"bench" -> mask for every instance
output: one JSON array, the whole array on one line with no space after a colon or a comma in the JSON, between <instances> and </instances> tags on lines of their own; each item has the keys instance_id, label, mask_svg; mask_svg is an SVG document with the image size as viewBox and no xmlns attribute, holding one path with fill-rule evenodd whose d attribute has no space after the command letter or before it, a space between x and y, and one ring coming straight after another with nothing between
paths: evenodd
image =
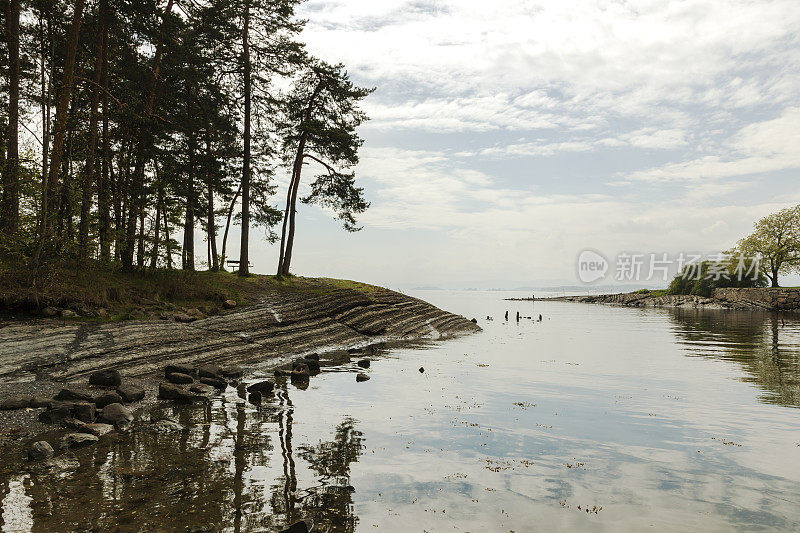
<instances>
[{"instance_id":1,"label":"bench","mask_svg":"<svg viewBox=\"0 0 800 533\"><path fill-rule=\"evenodd\" d=\"M227 260L226 263L230 266L234 266L239 267L240 265L240 261L238 260ZM254 265L250 262L248 262L248 267L252 267Z\"/></svg>"}]
</instances>

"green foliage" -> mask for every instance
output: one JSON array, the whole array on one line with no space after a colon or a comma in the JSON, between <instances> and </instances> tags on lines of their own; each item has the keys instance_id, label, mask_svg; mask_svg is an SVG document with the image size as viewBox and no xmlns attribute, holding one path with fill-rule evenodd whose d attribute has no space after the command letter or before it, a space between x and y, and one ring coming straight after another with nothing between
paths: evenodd
<instances>
[{"instance_id":1,"label":"green foliage","mask_svg":"<svg viewBox=\"0 0 800 533\"><path fill-rule=\"evenodd\" d=\"M722 261L704 261L696 265L685 267L671 282L666 292L667 294L684 295L693 295L705 297L710 297L714 289L721 288L742 288L765 287L767 283L767 277L759 270L755 272L758 263L753 259L741 256L731 256Z\"/></svg>"},{"instance_id":2,"label":"green foliage","mask_svg":"<svg viewBox=\"0 0 800 533\"><path fill-rule=\"evenodd\" d=\"M755 224L753 233L738 242L733 252L747 256L760 258L762 271L770 279L773 287L778 287L778 275L799 271L800 267L800 205L763 217Z\"/></svg>"}]
</instances>

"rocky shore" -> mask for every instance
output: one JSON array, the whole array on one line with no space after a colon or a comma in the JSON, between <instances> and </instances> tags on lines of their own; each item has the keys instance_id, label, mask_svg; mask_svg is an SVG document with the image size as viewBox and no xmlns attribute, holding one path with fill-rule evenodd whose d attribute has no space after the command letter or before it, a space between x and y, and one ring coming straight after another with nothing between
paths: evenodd
<instances>
[{"instance_id":1,"label":"rocky shore","mask_svg":"<svg viewBox=\"0 0 800 533\"><path fill-rule=\"evenodd\" d=\"M697 308L778 311L797 311L800 307L800 290L796 289L773 288L757 289L742 289L729 288L713 290L711 297L691 295L670 295L659 292L638 292L614 294L596 295L567 296L541 299L536 300L565 301L584 303L595 303L637 307Z\"/></svg>"}]
</instances>

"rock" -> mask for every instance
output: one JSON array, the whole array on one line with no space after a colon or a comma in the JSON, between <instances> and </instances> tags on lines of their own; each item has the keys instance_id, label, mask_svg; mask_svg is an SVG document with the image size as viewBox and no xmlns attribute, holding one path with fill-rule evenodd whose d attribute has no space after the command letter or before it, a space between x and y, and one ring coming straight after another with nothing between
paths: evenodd
<instances>
[{"instance_id":1,"label":"rock","mask_svg":"<svg viewBox=\"0 0 800 533\"><path fill-rule=\"evenodd\" d=\"M175 313L173 314L173 318L176 322L183 323L190 323L197 320L197 318L184 313Z\"/></svg>"},{"instance_id":2,"label":"rock","mask_svg":"<svg viewBox=\"0 0 800 533\"><path fill-rule=\"evenodd\" d=\"M471 321L472 323L477 324L477 322L478 322L476 318L472 318Z\"/></svg>"},{"instance_id":3,"label":"rock","mask_svg":"<svg viewBox=\"0 0 800 533\"><path fill-rule=\"evenodd\" d=\"M91 394L77 391L70 389L62 389L54 398L55 400L60 401L72 402L76 401L85 402L93 402L93 398Z\"/></svg>"},{"instance_id":4,"label":"rock","mask_svg":"<svg viewBox=\"0 0 800 533\"><path fill-rule=\"evenodd\" d=\"M194 379L190 375L174 372L167 375L166 378L168 381L174 384L190 384L194 382Z\"/></svg>"},{"instance_id":5,"label":"rock","mask_svg":"<svg viewBox=\"0 0 800 533\"><path fill-rule=\"evenodd\" d=\"M140 401L144 399L145 395L145 390L140 387L129 385L125 385L117 388L117 393L122 399L126 403L131 403Z\"/></svg>"},{"instance_id":6,"label":"rock","mask_svg":"<svg viewBox=\"0 0 800 533\"><path fill-rule=\"evenodd\" d=\"M55 472L65 472L77 470L80 466L80 463L77 458L72 454L65 454L49 459L41 464L41 468L47 470Z\"/></svg>"},{"instance_id":7,"label":"rock","mask_svg":"<svg viewBox=\"0 0 800 533\"><path fill-rule=\"evenodd\" d=\"M248 401L252 404L256 405L260 405L262 401L262 394L258 392L253 392L248 395Z\"/></svg>"},{"instance_id":8,"label":"rock","mask_svg":"<svg viewBox=\"0 0 800 533\"><path fill-rule=\"evenodd\" d=\"M243 369L239 367L227 367L221 369L221 376L228 379L238 379L242 377L244 373Z\"/></svg>"},{"instance_id":9,"label":"rock","mask_svg":"<svg viewBox=\"0 0 800 533\"><path fill-rule=\"evenodd\" d=\"M424 367L420 367L419 370L420 373L424 373L425 372Z\"/></svg>"},{"instance_id":10,"label":"rock","mask_svg":"<svg viewBox=\"0 0 800 533\"><path fill-rule=\"evenodd\" d=\"M216 388L210 385L203 383L196 383L189 388L190 392L201 395L205 396L209 396L213 395L217 392Z\"/></svg>"},{"instance_id":11,"label":"rock","mask_svg":"<svg viewBox=\"0 0 800 533\"><path fill-rule=\"evenodd\" d=\"M121 383L121 375L116 369L108 369L104 370L100 370L89 375L89 383L92 385L107 387L118 387Z\"/></svg>"},{"instance_id":12,"label":"rock","mask_svg":"<svg viewBox=\"0 0 800 533\"><path fill-rule=\"evenodd\" d=\"M123 403L124 401L121 395L113 391L108 391L94 398L94 403L98 408L102 408L113 403Z\"/></svg>"},{"instance_id":13,"label":"rock","mask_svg":"<svg viewBox=\"0 0 800 533\"><path fill-rule=\"evenodd\" d=\"M193 377L197 377L197 369L193 366L181 364L170 364L165 367L165 377L171 373L179 373L188 375Z\"/></svg>"},{"instance_id":14,"label":"rock","mask_svg":"<svg viewBox=\"0 0 800 533\"><path fill-rule=\"evenodd\" d=\"M71 412L73 417L78 420L85 423L93 423L96 417L96 407L94 403L86 402L79 402L74 404Z\"/></svg>"},{"instance_id":15,"label":"rock","mask_svg":"<svg viewBox=\"0 0 800 533\"><path fill-rule=\"evenodd\" d=\"M177 385L170 383L159 383L159 391L158 398L161 399L183 402L189 402L206 401L206 397L188 391Z\"/></svg>"},{"instance_id":16,"label":"rock","mask_svg":"<svg viewBox=\"0 0 800 533\"><path fill-rule=\"evenodd\" d=\"M232 309L236 307L237 305L236 301L231 299L228 299L223 302L223 307L226 309Z\"/></svg>"},{"instance_id":17,"label":"rock","mask_svg":"<svg viewBox=\"0 0 800 533\"><path fill-rule=\"evenodd\" d=\"M371 363L371 361L370 360L365 358L366 359L362 359L357 362L357 365L362 368L369 368Z\"/></svg>"},{"instance_id":18,"label":"rock","mask_svg":"<svg viewBox=\"0 0 800 533\"><path fill-rule=\"evenodd\" d=\"M130 410L123 405L118 403L107 405L103 410L100 419L101 421L115 426L119 429L126 429L134 419L134 417Z\"/></svg>"},{"instance_id":19,"label":"rock","mask_svg":"<svg viewBox=\"0 0 800 533\"><path fill-rule=\"evenodd\" d=\"M320 360L320 356L318 354L314 353L310 354L306 354L303 358L307 360L311 360L318 361Z\"/></svg>"},{"instance_id":20,"label":"rock","mask_svg":"<svg viewBox=\"0 0 800 533\"><path fill-rule=\"evenodd\" d=\"M72 318L77 316L77 313L71 310L66 309L61 311L61 317L66 318Z\"/></svg>"},{"instance_id":21,"label":"rock","mask_svg":"<svg viewBox=\"0 0 800 533\"><path fill-rule=\"evenodd\" d=\"M304 358L303 362L307 367L310 375L315 375L320 373L321 369L319 362L315 360L305 360Z\"/></svg>"},{"instance_id":22,"label":"rock","mask_svg":"<svg viewBox=\"0 0 800 533\"><path fill-rule=\"evenodd\" d=\"M274 383L270 381L262 381L251 384L247 388L247 392L252 393L258 393L262 395L268 395L272 393L274 389Z\"/></svg>"},{"instance_id":23,"label":"rock","mask_svg":"<svg viewBox=\"0 0 800 533\"><path fill-rule=\"evenodd\" d=\"M358 353L362 353L364 349L360 348L351 348L346 351L350 354Z\"/></svg>"},{"instance_id":24,"label":"rock","mask_svg":"<svg viewBox=\"0 0 800 533\"><path fill-rule=\"evenodd\" d=\"M367 381L371 378L369 376L363 373L358 373L356 376L356 381L358 382L362 382Z\"/></svg>"},{"instance_id":25,"label":"rock","mask_svg":"<svg viewBox=\"0 0 800 533\"><path fill-rule=\"evenodd\" d=\"M182 430L183 428L180 424L173 420L169 419L160 419L153 423L150 427L153 431L160 433L168 433Z\"/></svg>"},{"instance_id":26,"label":"rock","mask_svg":"<svg viewBox=\"0 0 800 533\"><path fill-rule=\"evenodd\" d=\"M33 397L30 402L30 407L35 408L40 408L47 407L52 401L51 399L42 397Z\"/></svg>"},{"instance_id":27,"label":"rock","mask_svg":"<svg viewBox=\"0 0 800 533\"><path fill-rule=\"evenodd\" d=\"M61 447L64 448L74 449L92 445L98 442L98 437L88 433L69 433L62 440Z\"/></svg>"},{"instance_id":28,"label":"rock","mask_svg":"<svg viewBox=\"0 0 800 533\"><path fill-rule=\"evenodd\" d=\"M311 530L308 522L304 520L300 520L290 525L285 529L280 531L280 533L307 533Z\"/></svg>"},{"instance_id":29,"label":"rock","mask_svg":"<svg viewBox=\"0 0 800 533\"><path fill-rule=\"evenodd\" d=\"M97 312L98 316L102 318L108 318L109 316L109 314L107 310L103 308L101 308L97 310Z\"/></svg>"},{"instance_id":30,"label":"rock","mask_svg":"<svg viewBox=\"0 0 800 533\"><path fill-rule=\"evenodd\" d=\"M75 430L80 432L87 424L87 423L71 417L63 419L60 423L60 426L66 429Z\"/></svg>"},{"instance_id":31,"label":"rock","mask_svg":"<svg viewBox=\"0 0 800 533\"><path fill-rule=\"evenodd\" d=\"M51 402L46 410L40 413L38 418L41 422L51 424L58 423L67 418L71 417L72 408L73 404L70 402Z\"/></svg>"},{"instance_id":32,"label":"rock","mask_svg":"<svg viewBox=\"0 0 800 533\"><path fill-rule=\"evenodd\" d=\"M228 384L226 381L221 379L208 377L202 377L199 381L203 384L211 386L219 390L223 390L227 388Z\"/></svg>"},{"instance_id":33,"label":"rock","mask_svg":"<svg viewBox=\"0 0 800 533\"><path fill-rule=\"evenodd\" d=\"M85 424L81 429L80 427L79 432L86 433L93 435L97 437L101 437L113 431L114 431L114 426L104 423L92 423L90 424Z\"/></svg>"},{"instance_id":34,"label":"rock","mask_svg":"<svg viewBox=\"0 0 800 533\"><path fill-rule=\"evenodd\" d=\"M308 364L304 361L295 361L292 366L292 378L299 377L308 377L310 374L310 370Z\"/></svg>"},{"instance_id":35,"label":"rock","mask_svg":"<svg viewBox=\"0 0 800 533\"><path fill-rule=\"evenodd\" d=\"M205 318L205 316L203 312L196 308L192 308L187 311L186 314L195 319L200 319Z\"/></svg>"},{"instance_id":36,"label":"rock","mask_svg":"<svg viewBox=\"0 0 800 533\"><path fill-rule=\"evenodd\" d=\"M27 408L31 406L32 399L29 397L13 397L3 400L0 404L0 410L4 411L11 410L15 410Z\"/></svg>"},{"instance_id":37,"label":"rock","mask_svg":"<svg viewBox=\"0 0 800 533\"><path fill-rule=\"evenodd\" d=\"M201 378L211 378L218 379L222 375L220 367L214 366L210 366L206 365L198 368L198 376Z\"/></svg>"},{"instance_id":38,"label":"rock","mask_svg":"<svg viewBox=\"0 0 800 533\"><path fill-rule=\"evenodd\" d=\"M274 376L279 377L288 377L292 375L292 371L291 370L281 369L275 369L274 372Z\"/></svg>"},{"instance_id":39,"label":"rock","mask_svg":"<svg viewBox=\"0 0 800 533\"><path fill-rule=\"evenodd\" d=\"M37 441L31 445L27 452L28 459L33 461L52 458L55 452L51 445L46 441Z\"/></svg>"},{"instance_id":40,"label":"rock","mask_svg":"<svg viewBox=\"0 0 800 533\"><path fill-rule=\"evenodd\" d=\"M50 306L46 307L42 310L42 315L45 317L54 317L58 315L60 311Z\"/></svg>"}]
</instances>

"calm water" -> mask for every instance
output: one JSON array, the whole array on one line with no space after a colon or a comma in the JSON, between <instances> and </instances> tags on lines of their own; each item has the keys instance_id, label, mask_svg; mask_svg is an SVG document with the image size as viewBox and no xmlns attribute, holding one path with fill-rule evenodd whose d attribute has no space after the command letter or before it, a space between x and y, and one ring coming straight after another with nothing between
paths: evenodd
<instances>
[{"instance_id":1,"label":"calm water","mask_svg":"<svg viewBox=\"0 0 800 533\"><path fill-rule=\"evenodd\" d=\"M557 529L601 531L640 530L799 530L800 521L800 321L763 314L709 311L643 310L551 302L502 302L503 293L428 291L417 295L449 310L479 319L483 333L454 340L400 348L373 356L370 382L355 383L355 364L344 364L313 378L306 391L284 383L273 401L258 408L244 402L233 390L207 407L159 407L153 415L173 415L187 427L183 432L160 436L144 429L80 452L81 471L62 477L20 474L6 461L0 482L3 530L150 530L272 531L295 519L312 517L319 531L546 531ZM512 320L516 311L545 320ZM501 320L508 308L512 322Z\"/></svg>"}]
</instances>

